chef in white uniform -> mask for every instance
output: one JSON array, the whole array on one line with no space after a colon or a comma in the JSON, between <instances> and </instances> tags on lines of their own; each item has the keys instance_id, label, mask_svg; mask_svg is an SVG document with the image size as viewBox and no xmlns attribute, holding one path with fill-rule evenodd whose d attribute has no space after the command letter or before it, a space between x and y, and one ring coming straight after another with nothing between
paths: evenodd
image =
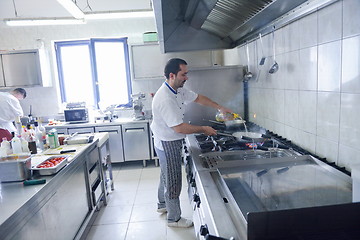
<instances>
[{"instance_id":1,"label":"chef in white uniform","mask_svg":"<svg viewBox=\"0 0 360 240\"><path fill-rule=\"evenodd\" d=\"M193 225L192 221L181 217L181 213L179 197L182 185L181 180L181 156L182 142L186 134L199 133L203 133L206 135L216 135L216 130L209 126L200 126L184 123L185 106L190 102L194 102L217 109L223 112L233 112L222 106L203 95L197 94L183 87L187 79L188 70L186 61L176 58L168 60L164 71L166 80L158 90L155 95L152 104L153 120L151 126L152 131L154 135L154 141L155 149L159 159L161 169L160 178L160 182L158 190L158 207L157 211L160 213L167 213L168 226L173 227L190 227Z\"/></svg>"},{"instance_id":2,"label":"chef in white uniform","mask_svg":"<svg viewBox=\"0 0 360 240\"><path fill-rule=\"evenodd\" d=\"M16 129L13 123L13 121L17 118L15 117L19 117L23 116L23 111L21 106L19 100L26 98L26 93L25 89L21 88L17 88L9 92L0 92L0 129L4 129L9 131L10 132L16 132Z\"/></svg>"}]
</instances>

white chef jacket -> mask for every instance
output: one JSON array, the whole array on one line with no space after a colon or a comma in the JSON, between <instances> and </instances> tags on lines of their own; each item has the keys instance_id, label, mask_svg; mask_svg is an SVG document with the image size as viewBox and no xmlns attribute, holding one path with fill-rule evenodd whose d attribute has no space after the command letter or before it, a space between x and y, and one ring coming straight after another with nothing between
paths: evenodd
<instances>
[{"instance_id":1,"label":"white chef jacket","mask_svg":"<svg viewBox=\"0 0 360 240\"><path fill-rule=\"evenodd\" d=\"M176 126L184 122L185 106L189 103L195 101L198 95L192 91L185 88L180 88L176 91L170 86L165 81L155 94L152 104L153 121L152 122L151 127L154 137L154 144L157 149L163 150L162 146L161 141L172 141L181 139L185 138L185 134L178 133L174 131L172 127Z\"/></svg>"},{"instance_id":2,"label":"white chef jacket","mask_svg":"<svg viewBox=\"0 0 360 240\"><path fill-rule=\"evenodd\" d=\"M10 93L4 92L0 92L0 128L6 129L10 132L14 132L17 130L12 122L14 121L17 116L23 116L23 111L21 106L19 100Z\"/></svg>"}]
</instances>

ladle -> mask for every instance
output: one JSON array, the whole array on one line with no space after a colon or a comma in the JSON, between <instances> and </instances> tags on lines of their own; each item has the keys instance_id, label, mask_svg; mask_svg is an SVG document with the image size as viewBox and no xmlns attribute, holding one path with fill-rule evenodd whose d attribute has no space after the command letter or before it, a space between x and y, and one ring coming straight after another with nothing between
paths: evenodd
<instances>
[{"instance_id":1,"label":"ladle","mask_svg":"<svg viewBox=\"0 0 360 240\"><path fill-rule=\"evenodd\" d=\"M276 73L278 71L279 67L278 62L277 64L275 57L276 59L275 48L275 40L274 33L275 29L272 33L273 41L273 53L274 63L271 67L269 71L270 74Z\"/></svg>"},{"instance_id":2,"label":"ladle","mask_svg":"<svg viewBox=\"0 0 360 240\"><path fill-rule=\"evenodd\" d=\"M253 76L253 74L249 71L250 63L249 55L248 42L246 42L246 47L247 63L247 71L244 76L244 80L246 81L250 80Z\"/></svg>"},{"instance_id":3,"label":"ladle","mask_svg":"<svg viewBox=\"0 0 360 240\"><path fill-rule=\"evenodd\" d=\"M259 63L259 65L264 65L266 58L264 54L264 50L262 38L261 33L259 33L260 45L261 45L262 57Z\"/></svg>"}]
</instances>

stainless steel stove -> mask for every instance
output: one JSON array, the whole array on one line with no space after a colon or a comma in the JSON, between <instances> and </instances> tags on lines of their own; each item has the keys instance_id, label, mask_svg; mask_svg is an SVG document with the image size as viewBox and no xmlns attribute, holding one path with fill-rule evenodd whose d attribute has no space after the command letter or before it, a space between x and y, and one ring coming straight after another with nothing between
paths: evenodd
<instances>
[{"instance_id":1,"label":"stainless steel stove","mask_svg":"<svg viewBox=\"0 0 360 240\"><path fill-rule=\"evenodd\" d=\"M189 152L186 163L187 174L189 185L188 192L190 200L193 202L194 212L193 218L196 232L198 239L211 239L210 236L222 237L222 239L292 239L299 231L310 239L309 234L316 232L317 236L324 235L325 223L335 229L342 231L346 229L351 232L355 229L346 216L349 212L360 210L360 204L352 204L352 191L351 179L348 175L310 155L298 150L299 148L277 135L250 124L250 131L263 132L262 138L256 140L242 139L220 136L210 138L202 135L189 135L186 140ZM304 228L304 224L314 217L322 220ZM330 213L337 213L331 217L337 220L328 223L326 215ZM352 214L353 218L360 222L360 217ZM277 231L268 230L270 225L272 229L277 229ZM292 222L291 226L287 225L287 221ZM272 218L272 223L265 219ZM316 216L319 211L322 216ZM231 134L228 128L226 133ZM272 226L275 222L278 226ZM347 239L352 239L350 235Z\"/></svg>"}]
</instances>

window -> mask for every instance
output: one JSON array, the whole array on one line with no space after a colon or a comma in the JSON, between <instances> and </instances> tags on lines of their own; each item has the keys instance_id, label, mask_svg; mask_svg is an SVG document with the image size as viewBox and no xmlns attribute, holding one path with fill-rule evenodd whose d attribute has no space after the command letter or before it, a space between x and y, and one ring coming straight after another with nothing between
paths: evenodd
<instances>
[{"instance_id":1,"label":"window","mask_svg":"<svg viewBox=\"0 0 360 240\"><path fill-rule=\"evenodd\" d=\"M103 109L111 105L131 106L131 92L130 71L127 38L121 38L117 39L96 39L73 41L68 41L56 42L55 46L62 102L86 102L87 106L92 106Z\"/></svg>"}]
</instances>

